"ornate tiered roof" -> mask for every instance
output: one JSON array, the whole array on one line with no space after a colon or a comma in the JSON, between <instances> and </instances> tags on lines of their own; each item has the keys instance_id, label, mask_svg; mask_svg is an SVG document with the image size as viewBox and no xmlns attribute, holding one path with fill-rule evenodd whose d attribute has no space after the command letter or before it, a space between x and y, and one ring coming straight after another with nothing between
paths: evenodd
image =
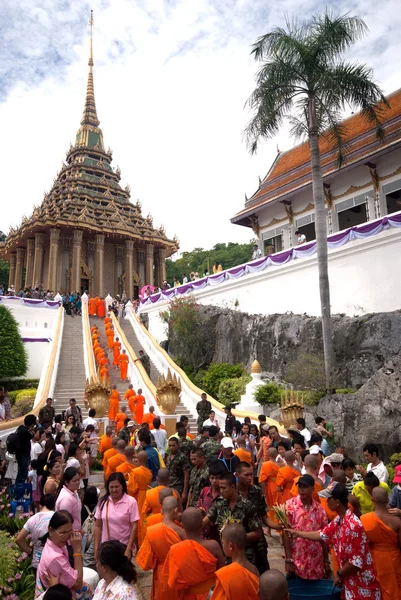
<instances>
[{"instance_id":1,"label":"ornate tiered roof","mask_svg":"<svg viewBox=\"0 0 401 600\"><path fill-rule=\"evenodd\" d=\"M305 142L286 152L279 152L273 164L257 190L245 203L245 207L230 220L234 223L251 226L250 217L263 208L276 202L289 199L296 193L311 186L312 181L311 172L309 143ZM383 105L381 118L385 134L383 142L377 139L375 127L362 113L358 113L343 121L345 132L344 140L346 147L346 162L340 170L344 171L359 164L364 164L375 156L388 152L401 145L401 88L388 96L389 107ZM337 152L323 134L319 142L321 157L322 173L326 183L340 171L337 163Z\"/></svg>"},{"instance_id":2,"label":"ornate tiered roof","mask_svg":"<svg viewBox=\"0 0 401 600\"><path fill-rule=\"evenodd\" d=\"M23 217L20 225L15 229L11 228L2 249L2 254L6 256L26 239L38 231L45 231L52 227L81 229L91 234L102 233L111 237L138 240L137 247L146 242L166 248L166 256L170 255L178 249L178 240L167 238L163 225L155 229L151 215L144 217L141 210L141 204L138 200L135 204L130 202L130 189L128 185L123 189L120 184L121 174L119 167L112 169L112 149L105 150L103 136L97 115L94 90L93 73L92 31L93 19L91 14L91 26L88 81L84 109L80 127L76 135L75 146L71 145L49 192L44 194L42 203L38 206L34 206L32 214L28 217Z\"/></svg>"}]
</instances>

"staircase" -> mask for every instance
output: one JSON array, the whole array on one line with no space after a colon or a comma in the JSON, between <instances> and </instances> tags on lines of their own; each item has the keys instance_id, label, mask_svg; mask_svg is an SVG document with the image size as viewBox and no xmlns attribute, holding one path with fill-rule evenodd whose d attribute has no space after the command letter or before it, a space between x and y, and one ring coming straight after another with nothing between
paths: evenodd
<instances>
[{"instance_id":1,"label":"staircase","mask_svg":"<svg viewBox=\"0 0 401 600\"><path fill-rule=\"evenodd\" d=\"M105 331L104 324L104 320L92 317L90 319L90 327L97 326L99 330L99 339L101 345L105 351L106 356L109 360L109 366L110 386L116 385L122 401L125 393L128 388L128 382L120 382L120 370L113 365L113 354L112 350L108 351L107 338ZM129 410L126 416L129 416ZM123 405L121 401L120 406Z\"/></svg>"},{"instance_id":2,"label":"staircase","mask_svg":"<svg viewBox=\"0 0 401 600\"><path fill-rule=\"evenodd\" d=\"M127 319L121 319L120 324L121 329L123 330L128 342L134 351L137 357L139 357L139 350L144 350L129 320ZM191 433L195 435L197 434L197 421L181 401L176 408L176 414L180 416L185 415L188 417ZM157 382L158 378L161 374L158 370L154 363L150 360L151 369L150 378L154 385L157 386Z\"/></svg>"},{"instance_id":3,"label":"staircase","mask_svg":"<svg viewBox=\"0 0 401 600\"><path fill-rule=\"evenodd\" d=\"M70 398L75 398L84 416L87 416L87 409L84 404L84 393L86 380L85 371L83 346L82 319L78 316L73 317L65 315L59 362L55 387L54 392L54 407L57 415L68 408Z\"/></svg>"}]
</instances>

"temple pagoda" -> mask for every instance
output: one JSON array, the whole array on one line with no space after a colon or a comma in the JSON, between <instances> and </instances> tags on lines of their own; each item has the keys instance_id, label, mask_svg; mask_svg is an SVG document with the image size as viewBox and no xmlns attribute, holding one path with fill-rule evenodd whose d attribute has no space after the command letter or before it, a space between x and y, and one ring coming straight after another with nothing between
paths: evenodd
<instances>
[{"instance_id":1,"label":"temple pagoda","mask_svg":"<svg viewBox=\"0 0 401 600\"><path fill-rule=\"evenodd\" d=\"M29 286L59 291L88 291L93 295L120 294L124 293L130 298L136 297L139 286L146 285L161 286L166 277L165 259L178 250L178 239L171 240L167 237L163 225L155 229L151 215L144 217L141 212L141 203L130 203L130 187L120 187L121 169L112 167L112 150L105 150L102 131L99 126L94 94L92 36L93 17L91 12L90 34L89 71L85 103L81 124L76 135L75 146L71 145L49 192L45 194L41 205L35 207L30 217L24 217L17 229L10 228L9 234L0 249L0 255L10 263L9 285L14 285L16 290Z\"/></svg>"}]
</instances>

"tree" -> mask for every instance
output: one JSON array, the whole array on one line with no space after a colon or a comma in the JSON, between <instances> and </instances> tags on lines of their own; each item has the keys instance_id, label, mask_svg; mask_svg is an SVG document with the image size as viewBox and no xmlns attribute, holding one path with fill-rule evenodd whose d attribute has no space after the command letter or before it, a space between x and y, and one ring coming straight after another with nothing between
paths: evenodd
<instances>
[{"instance_id":1,"label":"tree","mask_svg":"<svg viewBox=\"0 0 401 600\"><path fill-rule=\"evenodd\" d=\"M7 290L5 291L7 292L9 280L9 263L6 261L0 259L0 285L3 285L3 289Z\"/></svg>"},{"instance_id":2,"label":"tree","mask_svg":"<svg viewBox=\"0 0 401 600\"><path fill-rule=\"evenodd\" d=\"M4 306L0 306L0 373L2 378L23 376L27 373L28 363L27 353L22 341L18 328L17 322L9 310Z\"/></svg>"},{"instance_id":3,"label":"tree","mask_svg":"<svg viewBox=\"0 0 401 600\"><path fill-rule=\"evenodd\" d=\"M367 27L361 19L349 15L335 16L326 13L312 17L310 21L302 23L287 21L287 29L277 27L271 32L257 39L252 49L255 60L263 63L256 77L257 85L247 102L254 114L245 131L247 145L252 153L256 152L260 138L272 138L278 131L284 120L289 118L294 136L307 135L310 149L313 193L316 219L315 223L322 323L322 331L326 378L328 389L333 367L333 349L331 327L330 294L328 271L326 214L319 144L320 137L328 140L337 148L339 168L344 163L345 155L344 137L346 130L340 120L342 111L348 106L361 111L364 117L375 125L378 138L382 139L384 135L381 120L383 108L389 105L379 87L373 80L373 72L367 65L344 61L341 54L367 33Z\"/></svg>"}]
</instances>

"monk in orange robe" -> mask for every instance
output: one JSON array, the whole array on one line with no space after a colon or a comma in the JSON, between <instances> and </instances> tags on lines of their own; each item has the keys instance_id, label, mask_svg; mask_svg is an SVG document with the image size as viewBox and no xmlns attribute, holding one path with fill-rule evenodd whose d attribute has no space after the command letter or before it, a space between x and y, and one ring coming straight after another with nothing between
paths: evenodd
<instances>
[{"instance_id":1,"label":"monk in orange robe","mask_svg":"<svg viewBox=\"0 0 401 600\"><path fill-rule=\"evenodd\" d=\"M90 297L88 303L88 310L89 316L95 316L96 314L96 306L97 298Z\"/></svg>"},{"instance_id":2,"label":"monk in orange robe","mask_svg":"<svg viewBox=\"0 0 401 600\"><path fill-rule=\"evenodd\" d=\"M136 393L134 389L132 384L129 384L128 388L125 393L124 396L124 400L127 401L129 409L133 416L134 415L135 409L135 400Z\"/></svg>"},{"instance_id":3,"label":"monk in orange robe","mask_svg":"<svg viewBox=\"0 0 401 600\"><path fill-rule=\"evenodd\" d=\"M120 379L121 381L125 381L127 380L127 376L129 359L126 353L126 349L123 349L121 355L120 353L118 361L120 368Z\"/></svg>"},{"instance_id":4,"label":"monk in orange robe","mask_svg":"<svg viewBox=\"0 0 401 600\"><path fill-rule=\"evenodd\" d=\"M104 324L106 328L107 323L112 323L112 318L110 316L106 316L104 320Z\"/></svg>"},{"instance_id":5,"label":"monk in orange robe","mask_svg":"<svg viewBox=\"0 0 401 600\"><path fill-rule=\"evenodd\" d=\"M109 407L108 416L109 420L115 421L116 416L119 411L119 404L120 396L117 390L117 386L113 384L112 389L112 391L109 400Z\"/></svg>"},{"instance_id":6,"label":"monk in orange robe","mask_svg":"<svg viewBox=\"0 0 401 600\"><path fill-rule=\"evenodd\" d=\"M96 304L96 313L98 317L103 318L104 318L105 314L105 302L102 298L98 298Z\"/></svg>"},{"instance_id":7,"label":"monk in orange robe","mask_svg":"<svg viewBox=\"0 0 401 600\"><path fill-rule=\"evenodd\" d=\"M111 448L112 446L112 428L108 426L106 429L105 434L100 437L99 442L99 451L102 456L104 456L105 452Z\"/></svg>"},{"instance_id":8,"label":"monk in orange robe","mask_svg":"<svg viewBox=\"0 0 401 600\"><path fill-rule=\"evenodd\" d=\"M107 341L109 350L112 350L113 346L114 338L114 328L109 328L106 333L107 337Z\"/></svg>"},{"instance_id":9,"label":"monk in orange robe","mask_svg":"<svg viewBox=\"0 0 401 600\"><path fill-rule=\"evenodd\" d=\"M109 471L108 464L109 460L113 457L118 453L117 446L117 444L119 440L119 438L115 437L112 440L112 447L104 453L102 463L104 475L105 480L107 481L107 475L109 475Z\"/></svg>"},{"instance_id":10,"label":"monk in orange robe","mask_svg":"<svg viewBox=\"0 0 401 600\"><path fill-rule=\"evenodd\" d=\"M116 337L114 342L113 343L112 347L113 353L113 364L116 368L118 365L118 361L120 354L121 348L121 344L118 337Z\"/></svg>"},{"instance_id":11,"label":"monk in orange robe","mask_svg":"<svg viewBox=\"0 0 401 600\"><path fill-rule=\"evenodd\" d=\"M300 475L300 471L294 467L294 463L296 459L295 455L293 451L286 451L284 457L286 461L287 465L283 467L279 468L276 479L277 488L278 496L278 503L282 504L291 498L292 498L291 491L293 485L294 479Z\"/></svg>"},{"instance_id":12,"label":"monk in orange robe","mask_svg":"<svg viewBox=\"0 0 401 600\"><path fill-rule=\"evenodd\" d=\"M129 417L126 413L126 408L124 405L116 415L115 419L116 425L116 434L118 434L120 430L124 427L124 421Z\"/></svg>"},{"instance_id":13,"label":"monk in orange robe","mask_svg":"<svg viewBox=\"0 0 401 600\"><path fill-rule=\"evenodd\" d=\"M144 414L142 417L140 424L147 423L149 424L149 429L154 429L153 422L157 415L155 415L153 406L149 407L149 413Z\"/></svg>"},{"instance_id":14,"label":"monk in orange robe","mask_svg":"<svg viewBox=\"0 0 401 600\"><path fill-rule=\"evenodd\" d=\"M153 478L151 470L146 467L146 465L148 458L146 451L140 451L137 457L139 465L136 469L132 470L128 480L127 486L128 494L134 497L137 501L140 520L138 526L138 545L142 543L145 534L144 525L145 515L142 511L148 488Z\"/></svg>"},{"instance_id":15,"label":"monk in orange robe","mask_svg":"<svg viewBox=\"0 0 401 600\"><path fill-rule=\"evenodd\" d=\"M175 524L174 522L178 508L178 504L175 498L170 496L163 499L163 511L162 522L151 527L147 527L146 535L135 558L139 566L145 571L153 570L153 575L151 595L151 600L176 600L177 596L177 592L168 586L168 577L163 574L164 564L166 558L171 547L184 539L185 535L184 530Z\"/></svg>"},{"instance_id":16,"label":"monk in orange robe","mask_svg":"<svg viewBox=\"0 0 401 600\"><path fill-rule=\"evenodd\" d=\"M268 516L273 519L276 517L272 508L278 502L277 485L277 474L279 470L279 467L276 461L277 455L278 453L276 448L272 447L267 450L268 460L263 462L259 476L259 483L265 495L267 505L269 508Z\"/></svg>"},{"instance_id":17,"label":"monk in orange robe","mask_svg":"<svg viewBox=\"0 0 401 600\"><path fill-rule=\"evenodd\" d=\"M104 382L109 383L110 379L108 370L107 366L102 366L100 370L99 371L101 381L106 381Z\"/></svg>"},{"instance_id":18,"label":"monk in orange robe","mask_svg":"<svg viewBox=\"0 0 401 600\"><path fill-rule=\"evenodd\" d=\"M247 537L245 529L241 524L236 523L227 525L222 532L222 543L224 552L226 556L232 559L232 563L216 571L216 585L212 595L212 600L259 600L259 573L256 567L245 558L245 550L247 543Z\"/></svg>"},{"instance_id":19,"label":"monk in orange robe","mask_svg":"<svg viewBox=\"0 0 401 600\"><path fill-rule=\"evenodd\" d=\"M125 480L128 481L131 473L135 469L140 465L136 456L136 451L134 446L127 445L124 450L125 462L118 466L116 470L117 472L121 472L124 476Z\"/></svg>"},{"instance_id":20,"label":"monk in orange robe","mask_svg":"<svg viewBox=\"0 0 401 600\"><path fill-rule=\"evenodd\" d=\"M117 453L109 459L107 464L106 481L112 473L116 472L118 466L122 465L125 461L125 457L124 452L126 445L126 441L119 439L116 447Z\"/></svg>"},{"instance_id":21,"label":"monk in orange robe","mask_svg":"<svg viewBox=\"0 0 401 600\"><path fill-rule=\"evenodd\" d=\"M318 493L322 491L323 487L321 480L317 477L316 473L317 467L317 461L315 455L307 455L304 460L305 473L311 476L314 480L314 490L312 495L313 499L320 503L320 498ZM300 477L300 475L294 479L294 483L291 492L292 497L298 496L298 488L297 483Z\"/></svg>"},{"instance_id":22,"label":"monk in orange robe","mask_svg":"<svg viewBox=\"0 0 401 600\"><path fill-rule=\"evenodd\" d=\"M381 589L383 600L401 600L401 554L400 550L401 536L401 521L398 516L394 516L388 513L387 508L389 500L387 490L381 487L373 488L372 497L375 507L374 512L363 514L360 518L367 536L369 540L369 544L378 581Z\"/></svg>"},{"instance_id":23,"label":"monk in orange robe","mask_svg":"<svg viewBox=\"0 0 401 600\"><path fill-rule=\"evenodd\" d=\"M253 460L252 453L246 449L246 440L244 436L241 436L236 439L238 447L233 453L237 456L238 456L241 462L245 462L251 465L253 465Z\"/></svg>"},{"instance_id":24,"label":"monk in orange robe","mask_svg":"<svg viewBox=\"0 0 401 600\"><path fill-rule=\"evenodd\" d=\"M102 368L103 367L109 364L109 363L108 359L104 356L103 357L99 359L99 364Z\"/></svg>"},{"instance_id":25,"label":"monk in orange robe","mask_svg":"<svg viewBox=\"0 0 401 600\"><path fill-rule=\"evenodd\" d=\"M142 424L143 421L142 421L144 414L145 398L142 394L142 390L140 387L137 394L134 399L134 403L135 419L136 423L141 424Z\"/></svg>"},{"instance_id":26,"label":"monk in orange robe","mask_svg":"<svg viewBox=\"0 0 401 600\"><path fill-rule=\"evenodd\" d=\"M224 558L218 542L214 540L205 540L201 539L202 525L202 513L193 506L184 511L182 518L184 528L188 539L175 544L171 547L164 564L163 574L167 579L169 588L176 591L178 600L206 600L210 589L214 586L216 569L224 566Z\"/></svg>"}]
</instances>

